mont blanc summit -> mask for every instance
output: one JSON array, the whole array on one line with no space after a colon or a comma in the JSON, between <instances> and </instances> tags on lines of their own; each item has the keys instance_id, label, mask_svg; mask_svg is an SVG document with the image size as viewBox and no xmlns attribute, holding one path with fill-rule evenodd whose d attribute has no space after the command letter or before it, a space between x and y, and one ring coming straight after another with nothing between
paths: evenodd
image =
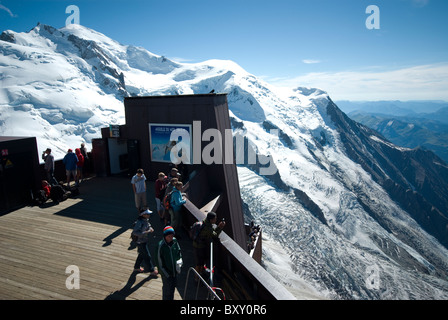
<instances>
[{"instance_id":1,"label":"mont blanc summit","mask_svg":"<svg viewBox=\"0 0 448 320\"><path fill-rule=\"evenodd\" d=\"M111 124L124 124L123 98L129 96L203 94L214 92L227 93L234 138L243 137L249 149L258 156L270 157L276 169L274 174L262 175L260 162L241 164L237 169L248 222L254 220L263 227L264 267L299 298L322 297L332 299L448 299L448 165L428 150L403 148L392 144L379 134L348 118L323 90L297 86L293 88L277 88L249 73L232 61L210 60L199 63L180 63L152 53L143 48L121 44L94 30L74 25L59 29L40 24L25 34L7 30L0 35L0 136L36 136L40 154L50 145L56 158L61 158L68 148L101 136L100 129Z\"/></svg>"}]
</instances>

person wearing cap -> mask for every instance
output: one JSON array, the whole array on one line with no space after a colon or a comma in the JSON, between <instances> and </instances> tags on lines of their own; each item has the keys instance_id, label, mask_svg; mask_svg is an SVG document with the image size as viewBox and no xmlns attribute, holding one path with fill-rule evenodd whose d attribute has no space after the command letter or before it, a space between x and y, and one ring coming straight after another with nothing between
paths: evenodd
<instances>
[{"instance_id":1,"label":"person wearing cap","mask_svg":"<svg viewBox=\"0 0 448 320\"><path fill-rule=\"evenodd\" d=\"M72 149L68 149L68 153L64 156L63 161L63 165L64 163L66 170L67 182L67 186L70 190L70 184L71 176L73 176L73 180L76 181L77 167L78 159L76 155L74 154Z\"/></svg>"},{"instance_id":2,"label":"person wearing cap","mask_svg":"<svg viewBox=\"0 0 448 320\"><path fill-rule=\"evenodd\" d=\"M133 234L138 237L136 241L138 254L134 267L134 272L149 272L153 275L157 275L158 273L157 269L154 267L148 244L148 240L149 234L154 231L149 221L150 216L153 212L148 209L141 212L138 220L137 220L133 230ZM142 268L141 265L144 262L146 268Z\"/></svg>"},{"instance_id":3,"label":"person wearing cap","mask_svg":"<svg viewBox=\"0 0 448 320\"><path fill-rule=\"evenodd\" d=\"M163 229L163 239L158 243L157 250L157 262L162 278L163 287L162 288L162 296L163 300L174 300L174 294L177 284L177 278L181 271L182 263L183 265L182 258L181 249L177 240L175 237L175 230L170 226L168 226Z\"/></svg>"},{"instance_id":4,"label":"person wearing cap","mask_svg":"<svg viewBox=\"0 0 448 320\"><path fill-rule=\"evenodd\" d=\"M225 222L223 219L216 227L217 218L217 214L211 211L207 213L207 217L203 220L201 229L197 237L193 241L194 254L196 267L195 268L197 272L201 275L204 271L204 266L209 258L210 252L210 245L213 239L217 239L225 226ZM214 266L210 266L211 269Z\"/></svg>"}]
</instances>

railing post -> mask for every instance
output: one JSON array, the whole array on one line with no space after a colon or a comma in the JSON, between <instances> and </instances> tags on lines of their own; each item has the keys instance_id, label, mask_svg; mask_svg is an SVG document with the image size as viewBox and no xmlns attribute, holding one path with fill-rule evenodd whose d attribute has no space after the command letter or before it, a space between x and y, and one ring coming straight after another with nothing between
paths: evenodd
<instances>
[{"instance_id":1,"label":"railing post","mask_svg":"<svg viewBox=\"0 0 448 320\"><path fill-rule=\"evenodd\" d=\"M214 270L213 263L213 239L211 239L210 246L210 278L210 286L213 287L213 268Z\"/></svg>"}]
</instances>

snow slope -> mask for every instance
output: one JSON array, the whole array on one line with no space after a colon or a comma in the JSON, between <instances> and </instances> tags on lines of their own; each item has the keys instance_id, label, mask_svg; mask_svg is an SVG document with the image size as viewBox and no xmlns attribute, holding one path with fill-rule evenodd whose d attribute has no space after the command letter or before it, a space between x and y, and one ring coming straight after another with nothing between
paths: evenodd
<instances>
[{"instance_id":1,"label":"snow slope","mask_svg":"<svg viewBox=\"0 0 448 320\"><path fill-rule=\"evenodd\" d=\"M299 298L312 299L319 297L334 299L448 299L448 251L410 216L361 165L350 158L338 127L326 111L331 99L322 90L310 88L276 88L248 73L232 61L212 60L191 64L175 62L138 47L123 45L91 29L74 25L57 30L49 26L39 25L27 33L4 32L0 37L0 135L37 137L39 153L51 146L57 159L61 158L68 149L101 136L100 129L110 124L124 124L123 97L138 95L206 94L212 90L227 93L234 135L246 137L257 154L272 157L277 170L274 176L259 175L259 164L238 167L242 197L248 209L247 220L253 219L264 228L264 266ZM380 144L382 140L373 134L372 140ZM384 221L394 228L384 228ZM361 197L369 199L368 203L360 201Z\"/></svg>"}]
</instances>

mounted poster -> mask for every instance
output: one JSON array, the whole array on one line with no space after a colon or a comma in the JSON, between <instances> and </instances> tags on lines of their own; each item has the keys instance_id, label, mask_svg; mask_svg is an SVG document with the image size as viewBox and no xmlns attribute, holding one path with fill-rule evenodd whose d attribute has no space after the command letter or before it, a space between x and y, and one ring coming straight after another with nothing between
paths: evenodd
<instances>
[{"instance_id":1,"label":"mounted poster","mask_svg":"<svg viewBox=\"0 0 448 320\"><path fill-rule=\"evenodd\" d=\"M151 154L151 160L155 162L178 163L182 162L186 164L189 164L192 157L192 147L191 143L192 129L192 125L180 124L150 124L149 125L150 146Z\"/></svg>"}]
</instances>

